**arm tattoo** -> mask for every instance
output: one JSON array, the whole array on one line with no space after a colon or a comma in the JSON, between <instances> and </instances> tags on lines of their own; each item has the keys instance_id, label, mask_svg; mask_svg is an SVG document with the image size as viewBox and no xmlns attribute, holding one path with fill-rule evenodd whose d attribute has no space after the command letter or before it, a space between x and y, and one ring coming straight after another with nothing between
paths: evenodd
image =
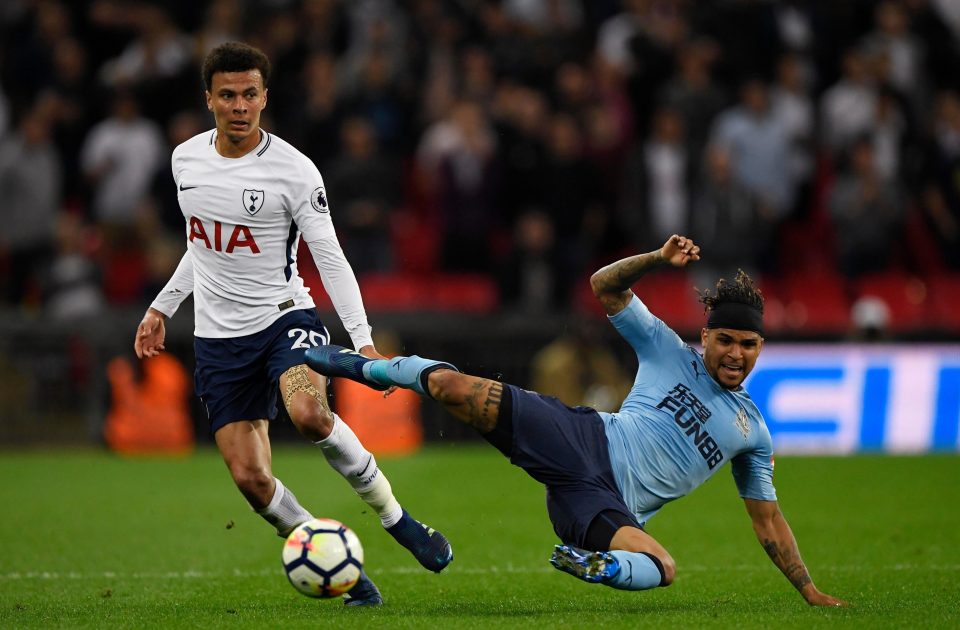
<instances>
[{"instance_id":1,"label":"arm tattoo","mask_svg":"<svg viewBox=\"0 0 960 630\"><path fill-rule=\"evenodd\" d=\"M652 252L633 256L619 260L600 269L594 276L594 281L596 288L603 292L622 292L627 290L645 274L652 269L664 263L659 250Z\"/></svg>"},{"instance_id":2,"label":"arm tattoo","mask_svg":"<svg viewBox=\"0 0 960 630\"><path fill-rule=\"evenodd\" d=\"M766 552L770 558L773 562L778 563L778 553L776 543L768 539L763 542L763 547Z\"/></svg>"},{"instance_id":3,"label":"arm tattoo","mask_svg":"<svg viewBox=\"0 0 960 630\"><path fill-rule=\"evenodd\" d=\"M493 430L496 425L499 413L499 409L502 398L502 384L495 381L482 380L473 384L470 392L465 399L470 424L482 433L486 433Z\"/></svg>"},{"instance_id":4,"label":"arm tattoo","mask_svg":"<svg viewBox=\"0 0 960 630\"><path fill-rule=\"evenodd\" d=\"M502 397L502 384L498 382L492 382L488 390L486 399L484 403L484 410L487 415L494 415L497 413Z\"/></svg>"},{"instance_id":5,"label":"arm tattoo","mask_svg":"<svg viewBox=\"0 0 960 630\"><path fill-rule=\"evenodd\" d=\"M812 581L806 568L801 559L797 550L787 543L778 546L777 541L766 539L761 543L764 549L772 560L798 591Z\"/></svg>"}]
</instances>

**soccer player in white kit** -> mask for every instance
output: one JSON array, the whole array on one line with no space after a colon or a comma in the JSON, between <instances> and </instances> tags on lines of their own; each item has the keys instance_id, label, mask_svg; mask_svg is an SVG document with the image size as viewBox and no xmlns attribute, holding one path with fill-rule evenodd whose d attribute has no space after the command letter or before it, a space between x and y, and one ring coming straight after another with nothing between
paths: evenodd
<instances>
[{"instance_id":1,"label":"soccer player in white kit","mask_svg":"<svg viewBox=\"0 0 960 630\"><path fill-rule=\"evenodd\" d=\"M398 503L386 477L346 423L327 407L325 378L304 365L303 349L329 343L329 334L318 318L314 303L297 271L296 256L300 235L305 239L333 304L357 351L370 358L383 358L374 346L357 282L336 238L322 179L313 163L292 146L259 127L260 115L266 105L270 62L260 50L241 43L226 43L210 51L203 64L207 106L214 116L216 128L187 140L173 151L172 168L180 205L186 221L187 250L173 276L148 309L135 335L135 349L139 358L154 357L164 348L166 318L172 317L184 299L193 292L195 304L196 390L206 407L214 437L236 485L253 508L283 536L313 516L272 473L268 421L275 416L278 387L289 416L301 434L319 446L328 463L348 481L360 497L377 512L384 527L428 569L439 573L453 559L449 543L440 533L413 519ZM383 598L366 574L346 598L347 605L379 605Z\"/></svg>"}]
</instances>

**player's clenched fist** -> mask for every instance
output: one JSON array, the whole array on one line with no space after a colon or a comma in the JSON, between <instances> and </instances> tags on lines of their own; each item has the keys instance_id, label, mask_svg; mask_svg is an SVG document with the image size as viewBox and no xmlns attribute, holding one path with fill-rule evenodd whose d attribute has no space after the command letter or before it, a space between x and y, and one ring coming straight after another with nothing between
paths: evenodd
<instances>
[{"instance_id":1,"label":"player's clenched fist","mask_svg":"<svg viewBox=\"0 0 960 630\"><path fill-rule=\"evenodd\" d=\"M661 249L660 254L665 262L676 267L684 267L688 262L700 260L700 247L695 244L693 240L681 235L674 234L669 238Z\"/></svg>"}]
</instances>

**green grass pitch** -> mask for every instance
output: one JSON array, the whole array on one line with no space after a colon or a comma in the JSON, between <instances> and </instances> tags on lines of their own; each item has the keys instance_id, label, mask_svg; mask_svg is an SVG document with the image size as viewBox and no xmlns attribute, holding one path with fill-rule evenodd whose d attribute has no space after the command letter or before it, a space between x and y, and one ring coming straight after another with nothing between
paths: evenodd
<instances>
[{"instance_id":1,"label":"green grass pitch","mask_svg":"<svg viewBox=\"0 0 960 630\"><path fill-rule=\"evenodd\" d=\"M432 447L406 459L380 458L399 499L416 516L449 535L456 561L440 576L426 572L380 528L379 523L314 449L281 447L274 452L274 470L316 515L341 519L357 531L365 547L368 570L387 598L381 609L346 609L339 600L312 600L299 595L287 582L280 568L281 540L249 509L233 486L217 453L206 449L183 459L127 459L92 451L0 454L0 628L105 628L522 627L805 628L828 627L960 627L960 457L944 455L924 457L778 458L775 479L783 509L797 537L804 558L818 587L855 604L846 610L808 608L758 546L727 468L689 497L667 506L647 527L671 552L679 565L674 586L645 592L621 592L580 582L551 568L546 560L555 541L546 516L542 488L485 445Z\"/></svg>"}]
</instances>

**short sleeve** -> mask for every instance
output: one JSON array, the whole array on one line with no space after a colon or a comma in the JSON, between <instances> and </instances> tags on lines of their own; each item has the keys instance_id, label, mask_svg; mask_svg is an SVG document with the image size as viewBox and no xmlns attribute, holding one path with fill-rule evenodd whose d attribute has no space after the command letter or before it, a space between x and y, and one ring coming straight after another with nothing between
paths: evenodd
<instances>
[{"instance_id":1,"label":"short sleeve","mask_svg":"<svg viewBox=\"0 0 960 630\"><path fill-rule=\"evenodd\" d=\"M773 472L774 468L772 446L768 439L763 446L752 451L742 453L734 457L731 462L731 470L741 498L768 501L776 501L777 497L773 483Z\"/></svg>"},{"instance_id":2,"label":"short sleeve","mask_svg":"<svg viewBox=\"0 0 960 630\"><path fill-rule=\"evenodd\" d=\"M634 295L627 307L615 315L608 317L611 323L635 351L639 357L655 355L661 355L666 351L676 350L685 347L684 343L672 329L667 326L664 322L652 314L639 298Z\"/></svg>"}]
</instances>

